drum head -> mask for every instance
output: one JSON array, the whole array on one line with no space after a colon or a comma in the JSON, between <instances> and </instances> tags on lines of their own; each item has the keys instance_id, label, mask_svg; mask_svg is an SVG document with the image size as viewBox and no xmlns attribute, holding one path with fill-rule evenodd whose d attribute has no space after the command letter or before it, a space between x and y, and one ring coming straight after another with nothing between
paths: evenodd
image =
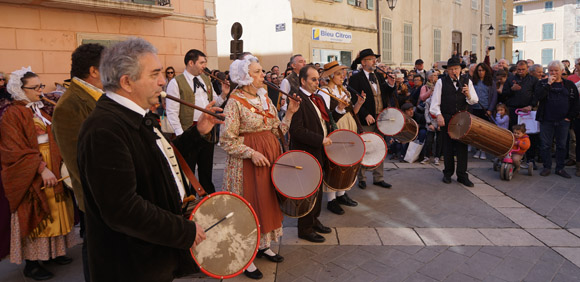
<instances>
[{"instance_id":1,"label":"drum head","mask_svg":"<svg viewBox=\"0 0 580 282\"><path fill-rule=\"evenodd\" d=\"M302 199L310 196L316 192L322 180L322 170L318 161L310 154L304 151L292 150L283 154L277 159L272 167L271 174L272 181L278 192L288 198L295 199Z\"/></svg>"},{"instance_id":2,"label":"drum head","mask_svg":"<svg viewBox=\"0 0 580 282\"><path fill-rule=\"evenodd\" d=\"M386 108L381 112L377 118L377 126L380 132L388 136L392 136L396 135L401 132L403 128L405 123L405 119L404 115L402 111L396 108Z\"/></svg>"},{"instance_id":3,"label":"drum head","mask_svg":"<svg viewBox=\"0 0 580 282\"><path fill-rule=\"evenodd\" d=\"M206 197L198 204L189 219L194 221L202 228L206 229L233 211L233 216L224 220L206 233L207 238L194 249L191 249L192 256L203 272L212 277L220 279L232 278L243 272L253 260L259 246L259 239L260 233L258 220L254 211L246 200L237 195L227 192L217 192Z\"/></svg>"},{"instance_id":4,"label":"drum head","mask_svg":"<svg viewBox=\"0 0 580 282\"><path fill-rule=\"evenodd\" d=\"M330 146L324 146L325 152L329 160L335 164L341 166L352 166L361 162L365 153L365 145L361 137L353 131L342 129L332 131L328 136L333 142Z\"/></svg>"},{"instance_id":5,"label":"drum head","mask_svg":"<svg viewBox=\"0 0 580 282\"><path fill-rule=\"evenodd\" d=\"M469 112L459 112L453 116L449 122L448 128L448 132L449 136L453 139L458 139L466 135L469 131L471 127L471 117Z\"/></svg>"},{"instance_id":6,"label":"drum head","mask_svg":"<svg viewBox=\"0 0 580 282\"><path fill-rule=\"evenodd\" d=\"M70 177L70 175L66 166L63 161L63 163L61 165L61 178L64 178L63 181L64 186L68 188L68 189L72 189L72 181Z\"/></svg>"},{"instance_id":7,"label":"drum head","mask_svg":"<svg viewBox=\"0 0 580 282\"><path fill-rule=\"evenodd\" d=\"M379 135L373 132L366 132L359 135L364 140L366 149L364 157L361 164L366 167L373 167L377 166L384 161L387 155L387 145L384 139Z\"/></svg>"}]
</instances>

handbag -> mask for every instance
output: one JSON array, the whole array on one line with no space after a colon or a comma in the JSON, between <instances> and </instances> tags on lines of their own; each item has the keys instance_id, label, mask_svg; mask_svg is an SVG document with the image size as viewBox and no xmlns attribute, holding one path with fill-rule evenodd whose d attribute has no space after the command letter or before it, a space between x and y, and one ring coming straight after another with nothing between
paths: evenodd
<instances>
[{"instance_id":1,"label":"handbag","mask_svg":"<svg viewBox=\"0 0 580 282\"><path fill-rule=\"evenodd\" d=\"M519 109L518 109L514 112L518 115L518 119L517 123L520 124L525 124L526 130L526 134L535 134L540 132L540 124L537 120L536 122L536 117L537 111L530 111L527 113L524 112Z\"/></svg>"},{"instance_id":2,"label":"handbag","mask_svg":"<svg viewBox=\"0 0 580 282\"><path fill-rule=\"evenodd\" d=\"M405 161L409 163L412 163L418 160L418 159L423 147L423 144L416 140L417 141L410 142L405 155L404 160Z\"/></svg>"},{"instance_id":3,"label":"handbag","mask_svg":"<svg viewBox=\"0 0 580 282\"><path fill-rule=\"evenodd\" d=\"M168 118L167 118L165 110L164 109L163 113L160 118L160 122L161 132L171 134L175 133L173 128L169 122Z\"/></svg>"}]
</instances>

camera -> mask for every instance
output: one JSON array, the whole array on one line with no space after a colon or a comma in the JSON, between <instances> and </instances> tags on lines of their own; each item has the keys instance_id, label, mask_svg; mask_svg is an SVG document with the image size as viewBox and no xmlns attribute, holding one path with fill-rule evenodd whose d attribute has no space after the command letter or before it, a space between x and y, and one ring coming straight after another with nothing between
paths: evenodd
<instances>
[{"instance_id":1,"label":"camera","mask_svg":"<svg viewBox=\"0 0 580 282\"><path fill-rule=\"evenodd\" d=\"M400 73L397 73L396 76L396 78L404 78L404 74Z\"/></svg>"},{"instance_id":2,"label":"camera","mask_svg":"<svg viewBox=\"0 0 580 282\"><path fill-rule=\"evenodd\" d=\"M495 50L495 46L488 46L488 50L491 50L489 51L494 50Z\"/></svg>"}]
</instances>

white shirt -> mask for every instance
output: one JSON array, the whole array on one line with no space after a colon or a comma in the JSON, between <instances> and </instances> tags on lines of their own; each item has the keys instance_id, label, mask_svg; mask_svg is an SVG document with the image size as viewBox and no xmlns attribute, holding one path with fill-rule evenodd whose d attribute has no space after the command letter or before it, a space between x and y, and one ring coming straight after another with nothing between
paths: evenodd
<instances>
[{"instance_id":1,"label":"white shirt","mask_svg":"<svg viewBox=\"0 0 580 282\"><path fill-rule=\"evenodd\" d=\"M375 92L378 92L378 88L377 88L378 86L376 82L374 83L370 81L369 75L370 73L363 69L364 73L365 73L366 77L370 84L373 88ZM376 74L375 77L376 79Z\"/></svg>"},{"instance_id":2,"label":"white shirt","mask_svg":"<svg viewBox=\"0 0 580 282\"><path fill-rule=\"evenodd\" d=\"M280 89L286 93L290 94L290 92L291 86L289 80L285 78L281 83L280 85ZM288 103L285 103L280 109L280 111L287 111L287 107ZM284 98L285 100L285 97Z\"/></svg>"},{"instance_id":3,"label":"white shirt","mask_svg":"<svg viewBox=\"0 0 580 282\"><path fill-rule=\"evenodd\" d=\"M303 88L301 86L300 89L308 98L307 100L313 105L315 109L320 120L324 135L326 137L328 133L327 130L325 122L322 118L322 117L321 113L318 107L310 97L312 94ZM326 101L325 102L326 104Z\"/></svg>"},{"instance_id":4,"label":"white shirt","mask_svg":"<svg viewBox=\"0 0 580 282\"><path fill-rule=\"evenodd\" d=\"M440 79L436 82L432 96L431 105L429 111L432 115L437 116L441 114L440 107L441 101L442 83L443 79ZM469 82L469 87L470 99L466 98L466 102L470 105L476 104L478 101L478 97L476 92L470 79ZM455 88L458 89L456 84L454 81Z\"/></svg>"},{"instance_id":5,"label":"white shirt","mask_svg":"<svg viewBox=\"0 0 580 282\"><path fill-rule=\"evenodd\" d=\"M106 94L109 98L121 105L143 116L144 117L148 111L142 108L131 100L125 97L109 91L107 91ZM186 195L185 190L181 179L173 168L169 159L163 147L162 139L157 139L156 143L160 150L163 154L166 160L168 165L171 169L171 171L177 185L178 191L182 200ZM155 130L156 134L161 138L165 138L159 135L158 130Z\"/></svg>"},{"instance_id":6,"label":"white shirt","mask_svg":"<svg viewBox=\"0 0 580 282\"><path fill-rule=\"evenodd\" d=\"M166 98L166 110L168 121L173 128L177 136L182 134L186 128L182 128L179 116L179 111L181 104L172 100ZM195 105L204 108L210 103L207 92L200 88L195 90ZM175 78L168 83L166 93L175 97L180 98L179 88ZM193 83L194 77L197 77L199 81L207 91L207 86L201 76L194 76L186 70L183 73L187 82L191 89L193 89ZM213 97L213 101L216 101L216 106L220 105L225 101L222 97L218 95L212 87ZM197 122L199 118L203 113L195 109L193 118L193 122Z\"/></svg>"},{"instance_id":7,"label":"white shirt","mask_svg":"<svg viewBox=\"0 0 580 282\"><path fill-rule=\"evenodd\" d=\"M337 86L335 84L334 88L330 89L331 93L332 94L336 97L337 97L343 100L343 101L347 101L348 99L346 93L340 93ZM330 108L330 102L331 98L328 94L323 91L319 91L315 92L320 95L324 100L327 108ZM334 109L337 113L342 114L346 114L346 109L341 110L340 111L338 106ZM326 89L322 89L326 91L328 88Z\"/></svg>"}]
</instances>

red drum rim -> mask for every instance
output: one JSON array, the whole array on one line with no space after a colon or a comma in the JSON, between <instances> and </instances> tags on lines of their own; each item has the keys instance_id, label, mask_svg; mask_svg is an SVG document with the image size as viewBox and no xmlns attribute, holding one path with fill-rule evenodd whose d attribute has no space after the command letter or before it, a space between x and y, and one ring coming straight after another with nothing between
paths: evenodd
<instances>
[{"instance_id":1,"label":"red drum rim","mask_svg":"<svg viewBox=\"0 0 580 282\"><path fill-rule=\"evenodd\" d=\"M260 224L257 215L249 202L242 197L234 193L225 191L216 192L205 197L198 203L190 215L189 220L193 222L193 217L194 213L198 210L201 205L208 200L213 197L221 195L230 195L235 197L243 201L249 208L257 224L257 241L253 256L245 266L240 270L235 273L225 276L217 275L208 271L200 265L195 256L193 252L190 247L190 252L192 257L203 273L211 277L219 279L227 279L235 277L239 275L250 266L250 265L254 260L256 255L259 248L260 238Z\"/></svg>"},{"instance_id":2,"label":"red drum rim","mask_svg":"<svg viewBox=\"0 0 580 282\"><path fill-rule=\"evenodd\" d=\"M385 146L385 153L383 157L382 156L382 160L375 164L371 165L363 165L361 160L361 165L364 167L369 167L369 168L378 166L379 165L383 162L388 154L388 149L387 144L383 137L378 134L374 132L364 132L360 134L359 135L369 134L373 134L377 136L378 136ZM365 148L365 155L366 153L366 146ZM364 155L363 158L364 160ZM364 142L364 139L363 140Z\"/></svg>"},{"instance_id":3,"label":"red drum rim","mask_svg":"<svg viewBox=\"0 0 580 282\"><path fill-rule=\"evenodd\" d=\"M293 197L289 196L281 191L274 180L272 171L276 165L272 165L271 174L271 180L277 192L284 196L284 197L295 200L300 200L308 198L315 194L319 190L314 188L313 192L303 197ZM318 166L320 174L320 179L317 185L318 188L322 182L323 176L323 174L321 166L317 159L311 154L305 151L301 150L290 150L280 155L274 162L275 163L279 161L284 155L294 152L299 152L304 153L313 158L313 159L316 163Z\"/></svg>"},{"instance_id":4,"label":"red drum rim","mask_svg":"<svg viewBox=\"0 0 580 282\"><path fill-rule=\"evenodd\" d=\"M348 167L356 165L361 163L364 157L364 152L366 152L366 148L364 140L355 132L347 129L337 129L328 134L327 137L328 137L336 132L343 131L347 131L352 133L357 136L360 140L363 146L363 153L360 159L357 161L353 163L349 164L340 164L335 162L330 158L329 158L326 150L326 146L323 145L325 154L326 155L328 160L334 164L340 167Z\"/></svg>"},{"instance_id":5,"label":"red drum rim","mask_svg":"<svg viewBox=\"0 0 580 282\"><path fill-rule=\"evenodd\" d=\"M393 107L388 107L384 109L377 115L377 120L375 121L376 127L382 134L388 136L392 137L397 135L402 132L405 124L403 122L403 125L400 130L396 133L392 135L386 134L385 133L381 131L380 127L378 126L378 122L379 122L378 118L383 112L388 110L391 109L396 110L402 114L404 120L405 116L405 115L400 109Z\"/></svg>"}]
</instances>

